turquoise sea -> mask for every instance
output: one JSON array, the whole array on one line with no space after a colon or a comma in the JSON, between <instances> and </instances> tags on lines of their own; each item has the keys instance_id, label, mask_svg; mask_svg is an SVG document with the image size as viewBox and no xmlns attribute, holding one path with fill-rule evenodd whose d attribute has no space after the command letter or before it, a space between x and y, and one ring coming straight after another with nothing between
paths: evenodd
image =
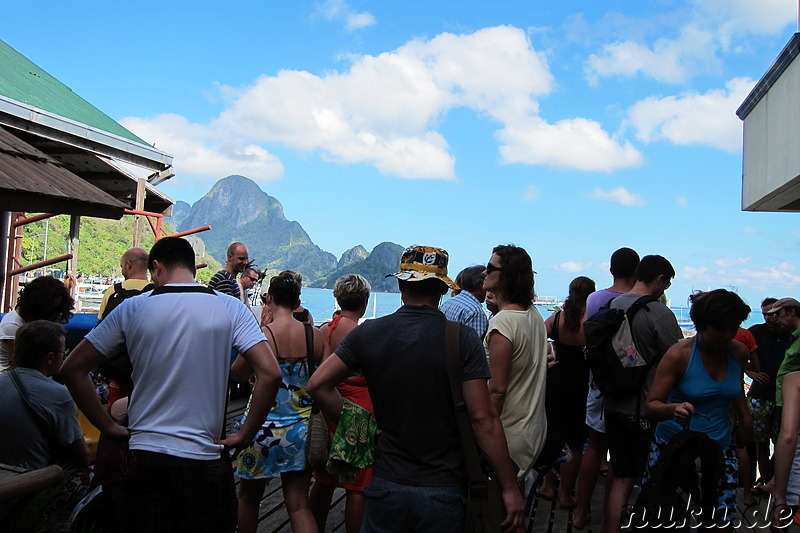
<instances>
[{"instance_id":1,"label":"turquoise sea","mask_svg":"<svg viewBox=\"0 0 800 533\"><path fill-rule=\"evenodd\" d=\"M303 288L301 298L303 307L309 309L317 325L331 318L335 308L335 300L331 289ZM371 294L367 310L365 314L366 317L381 317L392 313L402 306L401 298L399 293L389 293L380 292ZM543 318L549 317L552 312L548 307L536 306ZM449 296L444 296L441 301L444 302Z\"/></svg>"},{"instance_id":2,"label":"turquoise sea","mask_svg":"<svg viewBox=\"0 0 800 533\"><path fill-rule=\"evenodd\" d=\"M335 309L335 300L331 289L303 288L301 296L302 303L305 308L309 309L318 325L331 317ZM371 293L367 311L365 317L381 317L395 312L402 305L400 293ZM682 326L692 328L689 318L689 307L670 306ZM761 322L760 310L756 309L741 326L745 328ZM549 306L536 306L544 319L548 318L553 312ZM449 297L445 296L441 301L445 301Z\"/></svg>"}]
</instances>

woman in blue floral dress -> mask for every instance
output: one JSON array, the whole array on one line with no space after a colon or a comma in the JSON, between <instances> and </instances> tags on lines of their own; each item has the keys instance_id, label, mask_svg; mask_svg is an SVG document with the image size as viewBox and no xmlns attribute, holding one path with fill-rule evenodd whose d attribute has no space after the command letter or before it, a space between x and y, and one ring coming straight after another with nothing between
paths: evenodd
<instances>
[{"instance_id":1,"label":"woman in blue floral dress","mask_svg":"<svg viewBox=\"0 0 800 533\"><path fill-rule=\"evenodd\" d=\"M240 533L253 533L257 530L259 505L269 478L280 475L287 509L293 531L318 531L308 503L308 494L312 470L307 468L305 454L308 419L311 413L311 399L306 390L310 369L307 353L306 325L291 316L300 299L300 285L289 270L271 279L268 291L273 321L263 328L269 344L280 366L283 379L274 404L254 443L238 456L237 474L240 479L238 520ZM314 358L310 366L316 366L329 351L325 336L311 326ZM250 372L240 357L234 364L232 370L237 379L249 379ZM244 417L249 413L249 404Z\"/></svg>"}]
</instances>

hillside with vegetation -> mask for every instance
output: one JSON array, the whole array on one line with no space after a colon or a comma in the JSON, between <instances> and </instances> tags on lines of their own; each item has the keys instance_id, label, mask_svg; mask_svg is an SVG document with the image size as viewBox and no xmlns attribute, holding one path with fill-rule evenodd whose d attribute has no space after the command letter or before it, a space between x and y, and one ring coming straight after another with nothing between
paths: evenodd
<instances>
[{"instance_id":1,"label":"hillside with vegetation","mask_svg":"<svg viewBox=\"0 0 800 533\"><path fill-rule=\"evenodd\" d=\"M336 269L325 278L314 283L312 287L332 288L339 277L349 274L359 274L369 281L373 291L378 292L398 292L397 280L393 277L386 278L386 274L396 272L404 248L396 243L385 242L378 245L369 253L364 256L359 252L356 259L348 261L346 257L349 253L351 257L353 249L346 251L339 263L343 265ZM367 252L359 244L360 251Z\"/></svg>"},{"instance_id":2,"label":"hillside with vegetation","mask_svg":"<svg viewBox=\"0 0 800 533\"><path fill-rule=\"evenodd\" d=\"M133 246L135 216L125 215L122 219L116 220L82 217L79 238L77 270L85 276L116 277L121 276L120 257L129 248ZM46 220L35 222L24 226L22 245L22 264L27 265L47 259L67 254L70 217L66 215L60 215ZM199 241L194 247L196 252L200 251L196 258L198 264L207 263L209 267L198 271L198 280L207 281L221 267L218 261L205 250L205 246ZM154 235L145 220L141 246L148 250L154 242ZM166 221L163 228L169 233L175 233L174 228ZM56 270L66 269L66 262L49 267ZM200 236L194 236L192 240L201 241ZM46 241L46 254L44 249Z\"/></svg>"}]
</instances>

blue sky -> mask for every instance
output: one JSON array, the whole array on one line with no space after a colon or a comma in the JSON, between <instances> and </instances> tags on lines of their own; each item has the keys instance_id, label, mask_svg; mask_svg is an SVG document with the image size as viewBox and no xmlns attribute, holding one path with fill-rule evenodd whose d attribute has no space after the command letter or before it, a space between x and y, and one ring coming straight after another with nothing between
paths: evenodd
<instances>
[{"instance_id":1,"label":"blue sky","mask_svg":"<svg viewBox=\"0 0 800 533\"><path fill-rule=\"evenodd\" d=\"M610 283L607 260L616 247L630 246L642 254L659 253L671 260L678 274L668 294L675 304L685 303L690 290L734 286L755 308L762 297L799 295L797 215L741 212L741 123L734 112L798 27L796 0L690 0L580 2L368 1L176 2L61 2L47 1L8 4L0 21L0 37L100 109L175 158L175 177L160 188L175 199L194 203L219 179L233 173L248 176L283 204L287 218L299 221L317 245L337 255L359 243L370 249L381 241L442 246L450 252L452 274L469 264L486 263L495 244L512 243L525 247L533 258L539 294L563 297L573 276L588 275L603 288Z\"/></svg>"}]
</instances>

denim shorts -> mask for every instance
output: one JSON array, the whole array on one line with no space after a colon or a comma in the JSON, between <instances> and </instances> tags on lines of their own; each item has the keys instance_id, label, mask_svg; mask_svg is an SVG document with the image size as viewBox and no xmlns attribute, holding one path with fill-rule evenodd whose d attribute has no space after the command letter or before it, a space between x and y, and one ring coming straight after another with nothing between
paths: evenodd
<instances>
[{"instance_id":1,"label":"denim shorts","mask_svg":"<svg viewBox=\"0 0 800 533\"><path fill-rule=\"evenodd\" d=\"M362 532L370 533L399 532L462 533L465 517L466 487L432 487L403 485L375 476L371 484L365 488L366 508Z\"/></svg>"}]
</instances>

